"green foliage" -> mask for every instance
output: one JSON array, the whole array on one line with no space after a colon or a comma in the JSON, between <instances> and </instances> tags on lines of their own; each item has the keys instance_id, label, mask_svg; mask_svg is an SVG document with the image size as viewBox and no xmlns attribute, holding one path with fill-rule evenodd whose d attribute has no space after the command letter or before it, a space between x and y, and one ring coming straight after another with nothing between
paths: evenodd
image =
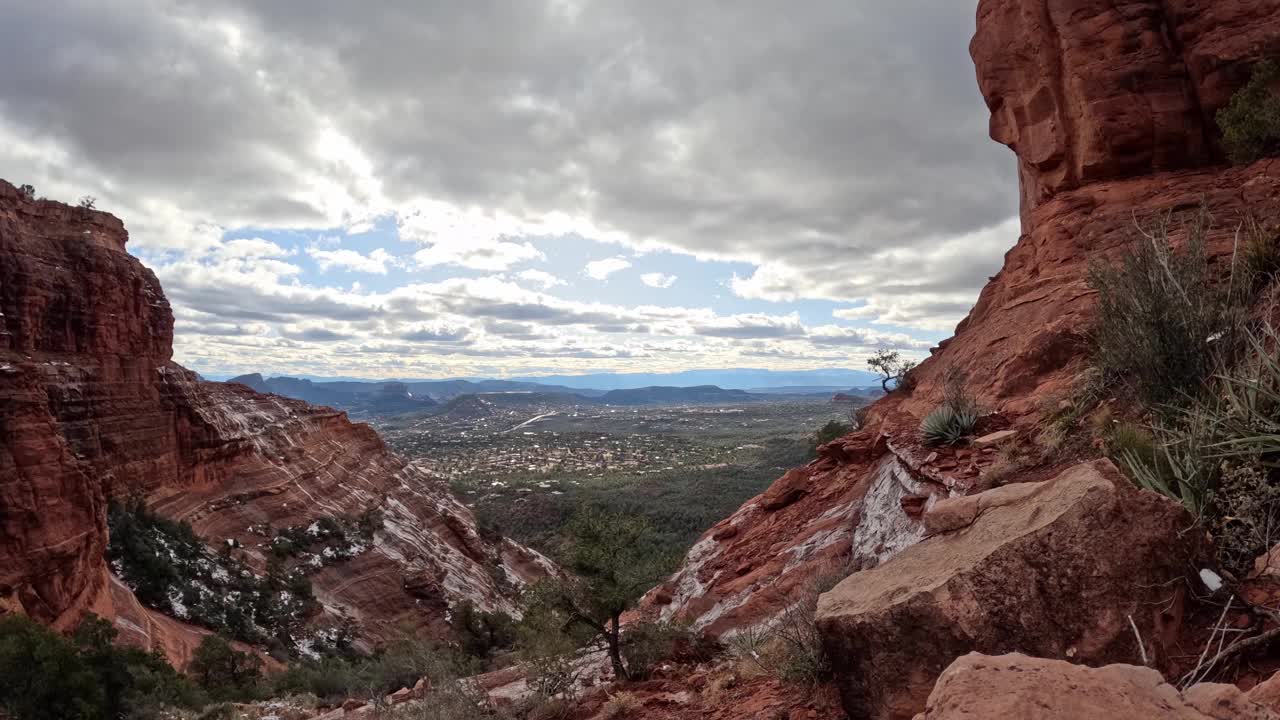
<instances>
[{"instance_id":1,"label":"green foliage","mask_svg":"<svg viewBox=\"0 0 1280 720\"><path fill-rule=\"evenodd\" d=\"M752 443L762 446L737 465L654 470L641 475L619 473L608 477L560 476L560 496L543 491L487 496L475 508L479 522L489 532L502 534L554 556L562 554L570 543L568 524L580 506L592 506L618 514L645 518L651 527L650 544L654 555L671 561L664 571L669 572L706 529L735 511L741 504L764 490L787 469L809 462L814 455L810 437L777 437ZM547 476L514 476L504 480L514 487L524 485L535 489ZM461 494L473 486L458 484L454 486Z\"/></svg>"},{"instance_id":2,"label":"green foliage","mask_svg":"<svg viewBox=\"0 0 1280 720\"><path fill-rule=\"evenodd\" d=\"M644 679L663 662L679 661L684 662L706 662L715 657L722 649L714 638L694 631L686 624L645 619L634 621L628 624L623 635L623 653L632 679Z\"/></svg>"},{"instance_id":3,"label":"green foliage","mask_svg":"<svg viewBox=\"0 0 1280 720\"><path fill-rule=\"evenodd\" d=\"M116 630L109 623L90 614L69 640L25 618L15 616L0 619L0 716L6 713L16 720L109 720L122 717L139 718L156 717L162 707L198 707L204 698L186 679L173 670L161 656L135 648L115 647Z\"/></svg>"},{"instance_id":4,"label":"green foliage","mask_svg":"<svg viewBox=\"0 0 1280 720\"><path fill-rule=\"evenodd\" d=\"M1266 469L1256 464L1236 465L1226 464L1213 497L1214 513L1210 525L1220 566L1236 577L1243 578L1253 570L1255 559L1271 550L1280 535L1280 485L1270 478Z\"/></svg>"},{"instance_id":5,"label":"green foliage","mask_svg":"<svg viewBox=\"0 0 1280 720\"><path fill-rule=\"evenodd\" d=\"M283 671L271 676L271 695L275 697L310 694L327 703L338 703L356 694L360 686L360 666L351 660L334 657L326 657L318 660L310 660L292 663Z\"/></svg>"},{"instance_id":6,"label":"green foliage","mask_svg":"<svg viewBox=\"0 0 1280 720\"><path fill-rule=\"evenodd\" d=\"M576 630L586 633L577 639L604 639L615 674L623 678L629 677L621 652L620 618L623 613L633 607L638 598L662 576L670 561L655 555L650 545L653 530L644 518L583 507L569 523L570 542L561 563L573 576L542 581L526 592L526 625L543 630L558 627L561 635L569 635Z\"/></svg>"},{"instance_id":7,"label":"green foliage","mask_svg":"<svg viewBox=\"0 0 1280 720\"><path fill-rule=\"evenodd\" d=\"M816 448L840 438L854 430L853 426L848 423L833 419L828 422L815 433L813 440L813 446Z\"/></svg>"},{"instance_id":8,"label":"green foliage","mask_svg":"<svg viewBox=\"0 0 1280 720\"><path fill-rule=\"evenodd\" d=\"M1156 447L1152 458L1135 449L1122 453L1125 468L1139 485L1181 501L1213 534L1219 566L1238 577L1248 570L1254 558L1275 543L1280 517L1280 396L1280 334L1267 325L1261 331L1247 335L1245 358L1229 371L1219 374L1209 392L1152 427Z\"/></svg>"},{"instance_id":9,"label":"green foliage","mask_svg":"<svg viewBox=\"0 0 1280 720\"><path fill-rule=\"evenodd\" d=\"M1118 384L1131 387L1148 407L1154 408L1194 395L1221 360L1234 352L1242 324L1241 297L1233 298L1229 284L1217 283L1210 267L1205 240L1210 220L1203 210L1186 223L1186 246L1177 250L1170 239L1171 216L1162 217L1129 248L1117 266L1098 261L1091 266L1087 282L1098 294L1094 362L1107 385Z\"/></svg>"},{"instance_id":10,"label":"green foliage","mask_svg":"<svg viewBox=\"0 0 1280 720\"><path fill-rule=\"evenodd\" d=\"M898 351L883 349L876 352L867 362L868 367L881 375L882 388L886 394L895 389L901 389L910 390L909 374L916 366L916 362L903 359Z\"/></svg>"},{"instance_id":11,"label":"green foliage","mask_svg":"<svg viewBox=\"0 0 1280 720\"><path fill-rule=\"evenodd\" d=\"M261 695L262 667L261 660L253 654L236 650L226 639L216 635L209 635L204 638L193 654L188 671L212 699L220 701L238 701L255 699Z\"/></svg>"},{"instance_id":12,"label":"green foliage","mask_svg":"<svg viewBox=\"0 0 1280 720\"><path fill-rule=\"evenodd\" d=\"M277 529L271 543L271 553L280 560L298 558L308 567L321 567L348 560L365 551L374 534L382 525L381 513L375 508L355 517L323 517L307 525Z\"/></svg>"},{"instance_id":13,"label":"green foliage","mask_svg":"<svg viewBox=\"0 0 1280 720\"><path fill-rule=\"evenodd\" d=\"M516 621L510 616L502 612L478 610L471 602L463 602L453 610L452 626L459 641L460 650L466 655L481 659L491 657L494 653L512 648L516 640Z\"/></svg>"},{"instance_id":14,"label":"green foliage","mask_svg":"<svg viewBox=\"0 0 1280 720\"><path fill-rule=\"evenodd\" d=\"M180 618L194 622L246 642L262 644L273 643L285 653L291 653L308 619L319 607L303 568L285 569L278 558L271 558L266 575L260 576L233 555L229 546L217 555L209 550L186 522L175 522L149 512L141 498L110 505L108 519L110 534L107 559L144 604Z\"/></svg>"},{"instance_id":15,"label":"green foliage","mask_svg":"<svg viewBox=\"0 0 1280 720\"><path fill-rule=\"evenodd\" d=\"M819 596L833 588L850 573L848 568L835 566L818 573L796 593L795 602L769 624L745 629L734 635L729 641L730 648L739 659L755 666L763 672L786 682L808 685L818 684L829 679L832 670L830 660L825 651L816 622L816 610Z\"/></svg>"},{"instance_id":16,"label":"green foliage","mask_svg":"<svg viewBox=\"0 0 1280 720\"><path fill-rule=\"evenodd\" d=\"M1217 121L1223 135L1223 144L1231 161L1238 165L1248 164L1280 153L1280 96L1275 91L1275 86L1280 80L1280 65L1273 60L1264 60L1254 67L1250 82L1234 94L1228 106L1218 112Z\"/></svg>"},{"instance_id":17,"label":"green foliage","mask_svg":"<svg viewBox=\"0 0 1280 720\"><path fill-rule=\"evenodd\" d=\"M1155 441L1154 449L1149 456L1146 449L1140 446L1120 449L1119 455L1122 465L1138 485L1181 502L1195 518L1205 517L1222 461L1211 448L1216 439L1213 415L1198 410L1184 412L1178 419L1160 422L1151 428Z\"/></svg>"},{"instance_id":18,"label":"green foliage","mask_svg":"<svg viewBox=\"0 0 1280 720\"><path fill-rule=\"evenodd\" d=\"M979 419L979 414L976 409L963 407L958 408L948 404L943 404L930 413L921 424L921 433L925 444L931 446L955 445L972 433Z\"/></svg>"},{"instance_id":19,"label":"green foliage","mask_svg":"<svg viewBox=\"0 0 1280 720\"><path fill-rule=\"evenodd\" d=\"M21 617L0 617L0 706L17 720L94 720L104 718L105 696L99 680L71 643L47 629Z\"/></svg>"}]
</instances>

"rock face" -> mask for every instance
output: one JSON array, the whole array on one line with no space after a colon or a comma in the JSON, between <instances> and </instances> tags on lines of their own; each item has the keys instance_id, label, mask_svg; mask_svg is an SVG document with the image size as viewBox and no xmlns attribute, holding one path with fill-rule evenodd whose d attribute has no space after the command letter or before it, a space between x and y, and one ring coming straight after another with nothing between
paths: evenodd
<instances>
[{"instance_id":1,"label":"rock face","mask_svg":"<svg viewBox=\"0 0 1280 720\"><path fill-rule=\"evenodd\" d=\"M1221 259L1233 252L1236 225L1247 212L1266 225L1280 220L1280 161L1230 168L1223 162L1213 115L1249 77L1251 64L1280 50L1280 0L981 0L972 47L980 89L992 113L992 137L1014 149L1021 172L1023 233L964 321L914 373L915 390L890 394L870 407L864 429L824 449L821 459L747 504L698 542L677 574L647 600L716 632L766 621L784 605L788 592L824 565L848 563L855 536L870 544L852 567L883 561L924 534L904 509L880 500L908 495L944 496L973 486L970 457L936 473L922 472L924 454L912 447L919 423L942 399L945 375L951 367L966 371L970 390L986 410L1000 413L1014 428L1036 428L1043 408L1070 396L1073 381L1084 365L1095 298L1086 281L1090 261L1117 253L1136 237L1135 218L1193 210L1203 202L1217 222L1209 237L1209 251ZM715 539L732 525L733 538Z\"/></svg>"},{"instance_id":2,"label":"rock face","mask_svg":"<svg viewBox=\"0 0 1280 720\"><path fill-rule=\"evenodd\" d=\"M103 557L107 498L140 492L161 514L186 520L212 545L235 539L264 566L263 538L250 531L251 524L282 528L378 509L384 521L371 546L350 560L325 567L312 580L325 611L356 621L365 640L377 640L399 623L439 632L447 605L466 599L486 608L510 608L507 590L552 568L543 557L506 541L480 538L471 514L441 484L389 452L371 428L349 422L343 413L253 391L241 385L204 382L171 360L173 316L155 276L124 250L127 236L121 221L104 213L24 198L10 185L0 180L0 608L25 613L62 629L74 625L110 587ZM438 604L425 604L405 589L407 578L436 578Z\"/></svg>"},{"instance_id":3,"label":"rock face","mask_svg":"<svg viewBox=\"0 0 1280 720\"><path fill-rule=\"evenodd\" d=\"M980 88L992 113L991 135L1016 153L1021 178L1023 234L966 319L915 376L919 387L908 400L889 398L914 415L926 414L939 400L945 368L962 367L986 407L1018 416L1034 415L1038 403L1065 393L1083 355L1094 302L1085 278L1091 259L1115 253L1136 237L1135 223L1160 213L1193 210L1202 202L1218 222L1209 237L1211 254L1227 257L1234 247L1236 226L1247 213L1267 225L1280 218L1280 164L1267 160L1248 167L1225 168L1214 116L1248 78L1254 62L1280 51L1280 0L1126 0L981 0L972 48Z\"/></svg>"},{"instance_id":4,"label":"rock face","mask_svg":"<svg viewBox=\"0 0 1280 720\"><path fill-rule=\"evenodd\" d=\"M977 495L942 501L926 515L926 526L939 533L904 551L882 566L852 575L819 599L817 623L834 666L847 711L853 716L882 719L910 718L922 709L937 676L957 657L973 651L994 654L1017 651L1095 665L1140 658L1130 618L1147 643L1146 652L1160 663L1170 631L1178 628L1184 574L1196 556L1186 529L1193 523L1176 502L1137 489L1106 460L1078 466L1045 483L1007 486Z\"/></svg>"},{"instance_id":5,"label":"rock face","mask_svg":"<svg viewBox=\"0 0 1280 720\"><path fill-rule=\"evenodd\" d=\"M1025 211L1029 213L1056 194L1097 182L1145 176L1164 171L1200 167L1220 159L1214 114L1228 103L1232 92L1247 80L1251 63L1280 48L1276 41L1280 4L1277 0L1209 2L1202 0L981 0L978 12L978 30L970 48L978 68L978 82L992 112L991 136L1018 153Z\"/></svg>"},{"instance_id":6,"label":"rock face","mask_svg":"<svg viewBox=\"0 0 1280 720\"><path fill-rule=\"evenodd\" d=\"M1280 720L1280 709L1269 704L1264 685L1247 694L1232 685L1210 684L1195 685L1182 694L1153 669L1128 665L1111 665L1099 668L1088 668L1061 661L1040 659L1017 654L994 657L972 654L956 660L941 677L924 711L915 720L986 720L990 718L1017 718L1031 720L1211 720Z\"/></svg>"}]
</instances>

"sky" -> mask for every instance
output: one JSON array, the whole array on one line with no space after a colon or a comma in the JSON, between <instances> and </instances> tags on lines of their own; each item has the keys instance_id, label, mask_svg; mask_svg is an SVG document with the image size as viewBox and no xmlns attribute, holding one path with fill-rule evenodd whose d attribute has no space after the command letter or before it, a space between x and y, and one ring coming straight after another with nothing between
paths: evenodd
<instances>
[{"instance_id":1,"label":"sky","mask_svg":"<svg viewBox=\"0 0 1280 720\"><path fill-rule=\"evenodd\" d=\"M131 252L156 272L175 310L175 359L210 376L252 372L379 378L488 376L738 367L785 369L862 367L870 354L886 347L917 358L954 330L1019 234L1013 154L987 139L988 117L967 52L977 0L454 0L198 0L0 0L0 177L70 203L86 195L127 222Z\"/></svg>"}]
</instances>

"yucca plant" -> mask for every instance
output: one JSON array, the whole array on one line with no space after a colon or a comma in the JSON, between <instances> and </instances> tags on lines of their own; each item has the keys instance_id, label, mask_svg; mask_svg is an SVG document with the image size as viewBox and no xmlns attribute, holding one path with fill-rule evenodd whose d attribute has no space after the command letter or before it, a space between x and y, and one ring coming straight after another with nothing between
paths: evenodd
<instances>
[{"instance_id":1,"label":"yucca plant","mask_svg":"<svg viewBox=\"0 0 1280 720\"><path fill-rule=\"evenodd\" d=\"M960 407L947 403L938 407L925 418L921 425L921 433L925 444L929 446L945 446L955 445L972 433L979 419L979 412L972 405Z\"/></svg>"},{"instance_id":2,"label":"yucca plant","mask_svg":"<svg viewBox=\"0 0 1280 720\"><path fill-rule=\"evenodd\" d=\"M1129 474L1139 486L1181 502L1193 517L1201 518L1206 514L1221 466L1221 457L1215 455L1213 448L1218 439L1216 417L1203 408L1197 407L1184 412L1176 423L1154 425L1151 430L1156 442L1154 457L1146 457L1131 447L1120 451L1120 460Z\"/></svg>"}]
</instances>

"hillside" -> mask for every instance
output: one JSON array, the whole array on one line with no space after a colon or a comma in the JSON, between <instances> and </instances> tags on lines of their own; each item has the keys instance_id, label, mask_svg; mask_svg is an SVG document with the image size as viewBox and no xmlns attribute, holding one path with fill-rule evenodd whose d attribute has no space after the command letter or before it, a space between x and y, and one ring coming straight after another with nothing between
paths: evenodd
<instances>
[{"instance_id":1,"label":"hillside","mask_svg":"<svg viewBox=\"0 0 1280 720\"><path fill-rule=\"evenodd\" d=\"M72 629L89 610L113 619L129 641L163 651L180 664L205 630L153 614L147 622L137 623L136 602L105 563L108 505L113 499L142 498L155 513L188 522L210 546L231 546L253 572L265 573L275 535L322 521L344 524L364 517L377 519L367 545L353 546L341 561L292 571L307 575L321 608L311 625L341 623L366 647L408 625L430 635L446 634L449 606L465 600L487 608L511 609L513 589L544 574L550 566L544 558L510 542L479 537L472 514L452 497L447 488L388 451L374 431L336 411L257 392L243 385L205 382L172 361L173 315L155 276L125 251L127 234L121 221L105 213L25 197L9 183L0 184L0 499L0 606L62 629Z\"/></svg>"},{"instance_id":2,"label":"hillside","mask_svg":"<svg viewBox=\"0 0 1280 720\"><path fill-rule=\"evenodd\" d=\"M259 374L255 373L232 378L226 382L245 385L261 393L269 393L304 401L310 404L328 406L343 410L357 416L388 415L426 410L434 407L438 404L428 394L412 392L407 384L398 382L372 383L343 382L317 383L310 380L281 377L264 378Z\"/></svg>"},{"instance_id":3,"label":"hillside","mask_svg":"<svg viewBox=\"0 0 1280 720\"><path fill-rule=\"evenodd\" d=\"M836 674L851 716L910 718L922 709L935 679L957 655L935 658L929 649L906 661L920 673L894 707L879 704L901 676L859 677L878 662L889 663L887 646L867 647L863 633L886 632L884 625L857 626L844 613L859 602L877 605L866 569L895 567L895 558L931 535L927 517L952 499L992 488L1003 457L1044 456L1012 480L1045 480L1099 449L1042 452L1052 416L1070 403L1086 364L1096 295L1086 283L1091 259L1117 256L1137 235L1136 221L1166 212L1195 210L1201 202L1217 221L1207 236L1211 258L1230 258L1243 217L1271 228L1280 217L1280 166L1272 159L1234 168L1226 164L1212 117L1249 78L1251 65L1280 44L1280 3L1107 3L1088 0L982 0L972 49L979 84L992 113L991 136L1015 151L1021 175L1023 233L967 317L913 374L914 389L892 394L872 405L862 430L820 449L820 459L789 473L705 534L676 575L646 598L650 608L719 634L759 625L777 616L815 575L834 565L860 570L822 600L832 615L823 644L837 653ZM967 389L990 414L987 430L1013 429L1013 448L934 450L920 447L919 422L942 402L947 377L958 369L967 379ZM962 632L956 650L994 653L1026 650L1012 629L987 644ZM911 587L931 587L943 569L931 566L910 577ZM983 624L985 602L979 597L963 622ZM1046 572L1065 572L1070 560L1046 556ZM1104 658L1136 662L1136 646ZM1102 663L1103 658L1072 655L1075 662ZM926 717L971 717L939 711ZM920 623L903 615L892 622Z\"/></svg>"}]
</instances>

